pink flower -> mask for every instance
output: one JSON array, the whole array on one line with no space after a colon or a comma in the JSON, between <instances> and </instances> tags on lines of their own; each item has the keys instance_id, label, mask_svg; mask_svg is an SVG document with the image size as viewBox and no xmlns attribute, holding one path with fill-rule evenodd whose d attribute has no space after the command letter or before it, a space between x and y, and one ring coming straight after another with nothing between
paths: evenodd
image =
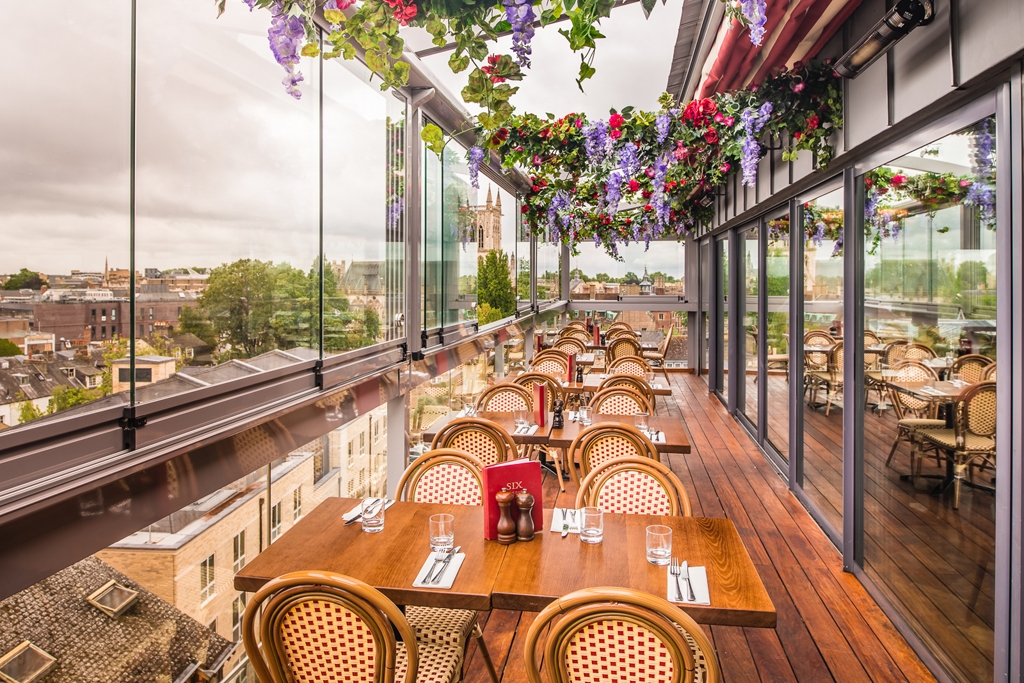
<instances>
[{"instance_id":1,"label":"pink flower","mask_svg":"<svg viewBox=\"0 0 1024 683\"><path fill-rule=\"evenodd\" d=\"M728 116L730 117L726 117L724 121L726 125L730 127L734 125L735 121L734 117Z\"/></svg>"},{"instance_id":2,"label":"pink flower","mask_svg":"<svg viewBox=\"0 0 1024 683\"><path fill-rule=\"evenodd\" d=\"M534 155L532 159L532 163L536 166L540 166L542 163L542 158L538 155Z\"/></svg>"},{"instance_id":3,"label":"pink flower","mask_svg":"<svg viewBox=\"0 0 1024 683\"><path fill-rule=\"evenodd\" d=\"M728 173L731 168L731 165L727 162L720 166L720 171L723 173Z\"/></svg>"},{"instance_id":4,"label":"pink flower","mask_svg":"<svg viewBox=\"0 0 1024 683\"><path fill-rule=\"evenodd\" d=\"M611 138L616 139L620 138L622 135L623 131L620 129L612 129L609 134Z\"/></svg>"},{"instance_id":5,"label":"pink flower","mask_svg":"<svg viewBox=\"0 0 1024 683\"><path fill-rule=\"evenodd\" d=\"M794 93L798 93L804 90L805 86L805 83L801 81L794 85L792 89Z\"/></svg>"},{"instance_id":6,"label":"pink flower","mask_svg":"<svg viewBox=\"0 0 1024 683\"><path fill-rule=\"evenodd\" d=\"M578 130L579 129L583 127L583 123L581 119L577 118L575 121L575 126Z\"/></svg>"},{"instance_id":7,"label":"pink flower","mask_svg":"<svg viewBox=\"0 0 1024 683\"><path fill-rule=\"evenodd\" d=\"M970 180L965 179L960 181L960 187L969 187L974 183Z\"/></svg>"},{"instance_id":8,"label":"pink flower","mask_svg":"<svg viewBox=\"0 0 1024 683\"><path fill-rule=\"evenodd\" d=\"M609 123L610 127L615 128L619 128L623 125L625 120L623 116L617 113L612 115L609 119Z\"/></svg>"},{"instance_id":9,"label":"pink flower","mask_svg":"<svg viewBox=\"0 0 1024 683\"><path fill-rule=\"evenodd\" d=\"M895 174L892 178L890 182L891 186L895 188L899 188L907 182L907 176L902 174Z\"/></svg>"},{"instance_id":10,"label":"pink flower","mask_svg":"<svg viewBox=\"0 0 1024 683\"><path fill-rule=\"evenodd\" d=\"M639 182L635 179L629 179L629 188L630 192L637 192L639 189Z\"/></svg>"},{"instance_id":11,"label":"pink flower","mask_svg":"<svg viewBox=\"0 0 1024 683\"><path fill-rule=\"evenodd\" d=\"M714 117L714 121L717 123L722 123L725 119L724 115L720 112L717 112Z\"/></svg>"},{"instance_id":12,"label":"pink flower","mask_svg":"<svg viewBox=\"0 0 1024 683\"><path fill-rule=\"evenodd\" d=\"M653 178L655 174L655 172L652 166L648 166L645 170L645 174L646 174L648 178Z\"/></svg>"}]
</instances>

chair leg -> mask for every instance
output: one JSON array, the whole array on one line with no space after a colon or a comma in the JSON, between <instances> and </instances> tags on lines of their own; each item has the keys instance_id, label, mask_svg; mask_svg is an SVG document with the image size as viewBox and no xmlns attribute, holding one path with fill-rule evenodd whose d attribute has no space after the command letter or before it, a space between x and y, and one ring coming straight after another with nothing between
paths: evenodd
<instances>
[{"instance_id":1,"label":"chair leg","mask_svg":"<svg viewBox=\"0 0 1024 683\"><path fill-rule=\"evenodd\" d=\"M565 489L562 474L562 464L564 460L564 449L559 449L557 454L552 455L555 464L556 474L561 493L565 491Z\"/></svg>"},{"instance_id":2,"label":"chair leg","mask_svg":"<svg viewBox=\"0 0 1024 683\"><path fill-rule=\"evenodd\" d=\"M903 433L899 432L895 440L885 464L888 468L893 459L899 445L903 439Z\"/></svg>"},{"instance_id":3,"label":"chair leg","mask_svg":"<svg viewBox=\"0 0 1024 683\"><path fill-rule=\"evenodd\" d=\"M484 640L483 632L478 623L474 624L471 637L475 639L482 659L483 659L490 679L493 683L499 683L499 679Z\"/></svg>"}]
</instances>

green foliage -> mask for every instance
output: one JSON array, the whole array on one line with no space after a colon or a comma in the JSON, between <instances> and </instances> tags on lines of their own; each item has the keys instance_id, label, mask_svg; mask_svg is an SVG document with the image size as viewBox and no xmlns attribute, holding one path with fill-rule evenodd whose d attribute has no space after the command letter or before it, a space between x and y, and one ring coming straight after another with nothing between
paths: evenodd
<instances>
[{"instance_id":1,"label":"green foliage","mask_svg":"<svg viewBox=\"0 0 1024 683\"><path fill-rule=\"evenodd\" d=\"M19 407L19 419L22 424L43 417L46 413L36 407L32 401L26 399L23 393L19 392L17 398L24 401Z\"/></svg>"},{"instance_id":2,"label":"green foliage","mask_svg":"<svg viewBox=\"0 0 1024 683\"><path fill-rule=\"evenodd\" d=\"M22 354L22 349L8 339L0 339L0 357L8 357Z\"/></svg>"},{"instance_id":3,"label":"green foliage","mask_svg":"<svg viewBox=\"0 0 1024 683\"><path fill-rule=\"evenodd\" d=\"M81 405L86 404L98 399L102 396L101 392L77 387L58 386L54 389L52 393L47 412L51 414L74 407Z\"/></svg>"},{"instance_id":4,"label":"green foliage","mask_svg":"<svg viewBox=\"0 0 1024 683\"><path fill-rule=\"evenodd\" d=\"M179 316L177 331L180 333L190 333L201 339L205 343L213 350L216 351L218 345L215 331L211 322L206 318L198 307L187 306L182 308L182 312Z\"/></svg>"},{"instance_id":5,"label":"green foliage","mask_svg":"<svg viewBox=\"0 0 1024 683\"><path fill-rule=\"evenodd\" d=\"M481 307L486 304L491 315L495 316L492 320L497 320L514 315L516 308L516 295L509 272L508 257L501 251L489 251L486 257L478 260L478 285L477 296ZM478 310L481 324L484 323L482 311Z\"/></svg>"},{"instance_id":6,"label":"green foliage","mask_svg":"<svg viewBox=\"0 0 1024 683\"><path fill-rule=\"evenodd\" d=\"M102 351L102 355L104 370L100 387L100 394L103 396L109 395L112 391L113 384L112 379L114 367L113 363L117 360L128 357L130 349L128 339L119 337L105 343Z\"/></svg>"},{"instance_id":7,"label":"green foliage","mask_svg":"<svg viewBox=\"0 0 1024 683\"><path fill-rule=\"evenodd\" d=\"M45 283L39 273L22 268L18 273L11 275L7 282L3 285L3 290L11 290L30 289L39 290Z\"/></svg>"},{"instance_id":8,"label":"green foliage","mask_svg":"<svg viewBox=\"0 0 1024 683\"><path fill-rule=\"evenodd\" d=\"M632 271L628 271L621 280L621 283L625 285L638 285L641 281L639 277Z\"/></svg>"},{"instance_id":9,"label":"green foliage","mask_svg":"<svg viewBox=\"0 0 1024 683\"><path fill-rule=\"evenodd\" d=\"M526 259L519 259L519 263L517 279L517 292L518 300L523 301L530 301L530 262Z\"/></svg>"}]
</instances>

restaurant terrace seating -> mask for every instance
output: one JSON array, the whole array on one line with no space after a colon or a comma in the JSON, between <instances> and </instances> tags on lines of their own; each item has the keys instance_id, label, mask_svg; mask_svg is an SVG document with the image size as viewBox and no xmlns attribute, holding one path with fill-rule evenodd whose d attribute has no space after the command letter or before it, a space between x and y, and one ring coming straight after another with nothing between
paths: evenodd
<instances>
[{"instance_id":1,"label":"restaurant terrace seating","mask_svg":"<svg viewBox=\"0 0 1024 683\"><path fill-rule=\"evenodd\" d=\"M994 361L986 356L978 354L967 354L956 359L949 369L950 374L959 374L962 381L973 384L986 379L983 375L988 367L994 365Z\"/></svg>"},{"instance_id":2,"label":"restaurant terrace seating","mask_svg":"<svg viewBox=\"0 0 1024 683\"><path fill-rule=\"evenodd\" d=\"M244 647L259 680L265 683L292 683L312 681L372 681L376 683L453 682L461 679L463 652L461 648L438 644L417 642L415 632L399 608L376 589L351 577L319 571L296 571L270 581L252 597L245 609L242 625Z\"/></svg>"},{"instance_id":3,"label":"restaurant terrace seating","mask_svg":"<svg viewBox=\"0 0 1024 683\"><path fill-rule=\"evenodd\" d=\"M625 338L636 340L638 336L635 332L630 329L620 327L610 329L605 333L606 342L616 339Z\"/></svg>"},{"instance_id":4,"label":"restaurant terrace seating","mask_svg":"<svg viewBox=\"0 0 1024 683\"><path fill-rule=\"evenodd\" d=\"M652 413L651 405L644 396L630 388L620 386L602 390L596 393L589 403L596 413L612 415L634 415L638 413Z\"/></svg>"},{"instance_id":5,"label":"restaurant terrace seating","mask_svg":"<svg viewBox=\"0 0 1024 683\"><path fill-rule=\"evenodd\" d=\"M585 343L578 338L570 336L571 337L563 337L558 339L553 343L552 348L562 351L568 354L587 353L587 347Z\"/></svg>"},{"instance_id":6,"label":"restaurant terrace seating","mask_svg":"<svg viewBox=\"0 0 1024 683\"><path fill-rule=\"evenodd\" d=\"M518 384L511 382L503 382L491 386L485 389L478 398L475 406L476 412L499 412L532 411L532 405L533 397L531 392Z\"/></svg>"},{"instance_id":7,"label":"restaurant terrace seating","mask_svg":"<svg viewBox=\"0 0 1024 683\"><path fill-rule=\"evenodd\" d=\"M652 371L651 367L648 363L638 356L625 356L616 359L609 363L608 368L608 373L622 373L631 375L642 378Z\"/></svg>"},{"instance_id":8,"label":"restaurant terrace seating","mask_svg":"<svg viewBox=\"0 0 1024 683\"><path fill-rule=\"evenodd\" d=\"M660 462L660 455L652 442L634 426L618 423L596 423L582 430L567 450L567 467L574 482L578 487L581 481L586 478L594 468L608 461L622 457L634 457L649 458ZM578 461L579 473L573 465Z\"/></svg>"},{"instance_id":9,"label":"restaurant terrace seating","mask_svg":"<svg viewBox=\"0 0 1024 683\"><path fill-rule=\"evenodd\" d=\"M946 425L944 420L936 418L937 404L933 402L924 400L890 388L889 395L897 417L897 435L885 463L888 467L893 459L900 444L905 441L911 444L910 457L911 472L916 473L920 468L920 463L915 464L918 454L918 448L914 438L915 430L925 428L942 428ZM937 375L934 369L919 361L903 361L893 368L893 376L890 381L911 382L924 382L930 380L937 380Z\"/></svg>"},{"instance_id":10,"label":"restaurant terrace seating","mask_svg":"<svg viewBox=\"0 0 1024 683\"><path fill-rule=\"evenodd\" d=\"M983 369L981 377L981 381L994 380L996 373L996 363L994 362L989 365Z\"/></svg>"},{"instance_id":11,"label":"restaurant terrace seating","mask_svg":"<svg viewBox=\"0 0 1024 683\"><path fill-rule=\"evenodd\" d=\"M561 597L546 607L532 623L526 637L525 650L526 673L530 683L542 683L542 667L548 683L609 683L621 681L670 681L684 683L720 683L722 675L713 646L699 625L678 607L657 596L624 588L603 587L584 589Z\"/></svg>"},{"instance_id":12,"label":"restaurant terrace seating","mask_svg":"<svg viewBox=\"0 0 1024 683\"><path fill-rule=\"evenodd\" d=\"M568 364L568 352L558 347L554 347L545 349L536 353L531 361L534 364L539 362L545 358L551 356L558 358ZM576 343L576 340L570 340L569 341Z\"/></svg>"},{"instance_id":13,"label":"restaurant terrace seating","mask_svg":"<svg viewBox=\"0 0 1024 683\"><path fill-rule=\"evenodd\" d=\"M903 358L907 360L921 360L932 359L936 357L934 349L926 345L918 343L908 343L905 347L903 353Z\"/></svg>"},{"instance_id":14,"label":"restaurant terrace seating","mask_svg":"<svg viewBox=\"0 0 1024 683\"><path fill-rule=\"evenodd\" d=\"M568 361L561 357L557 356L549 355L534 360L531 364L531 370L554 376L565 377L568 371Z\"/></svg>"},{"instance_id":15,"label":"restaurant terrace seating","mask_svg":"<svg viewBox=\"0 0 1024 683\"><path fill-rule=\"evenodd\" d=\"M954 404L954 428L922 428L917 430L916 434L924 448L940 452L953 461L954 480L953 509L959 509L964 469L969 469L973 481L973 467L995 468L997 416L997 400L996 383L990 380L975 384L963 390Z\"/></svg>"},{"instance_id":16,"label":"restaurant terrace seating","mask_svg":"<svg viewBox=\"0 0 1024 683\"><path fill-rule=\"evenodd\" d=\"M643 378L625 374L618 374L616 375L611 375L602 380L598 386L598 393L609 388L623 386L632 389L646 398L653 412L657 407L657 397L652 388Z\"/></svg>"},{"instance_id":17,"label":"restaurant terrace seating","mask_svg":"<svg viewBox=\"0 0 1024 683\"><path fill-rule=\"evenodd\" d=\"M829 415L833 403L842 392L843 388L844 367L843 366L844 350L843 341L836 341L828 352L825 370L812 370L807 373L807 381L811 392L810 405L816 405L816 400L819 389L824 389L826 393L825 414Z\"/></svg>"},{"instance_id":18,"label":"restaurant terrace seating","mask_svg":"<svg viewBox=\"0 0 1024 683\"><path fill-rule=\"evenodd\" d=\"M585 344L592 342L593 338L591 334L584 328L579 328L575 327L567 330L563 330L559 338L571 338L576 339Z\"/></svg>"},{"instance_id":19,"label":"restaurant terrace seating","mask_svg":"<svg viewBox=\"0 0 1024 683\"><path fill-rule=\"evenodd\" d=\"M427 452L405 470L396 489L400 500L462 505L481 505L483 498L483 487L481 479L482 462L471 454L453 449L440 449Z\"/></svg>"},{"instance_id":20,"label":"restaurant terrace seating","mask_svg":"<svg viewBox=\"0 0 1024 683\"><path fill-rule=\"evenodd\" d=\"M546 387L546 410L551 411L553 408L554 401L560 398L564 400L564 396L560 378L564 376L564 372L561 376L557 376L535 369L529 372L518 375L512 380L514 384L521 386L530 393L531 397L534 395L534 385L540 383Z\"/></svg>"},{"instance_id":21,"label":"restaurant terrace seating","mask_svg":"<svg viewBox=\"0 0 1024 683\"><path fill-rule=\"evenodd\" d=\"M669 327L668 331L659 344L657 350L644 350L641 355L648 363L657 368L661 368L667 380L668 376L665 361L666 355L674 333L674 327Z\"/></svg>"},{"instance_id":22,"label":"restaurant terrace seating","mask_svg":"<svg viewBox=\"0 0 1024 683\"><path fill-rule=\"evenodd\" d=\"M576 508L587 506L599 506L607 512L632 514L692 516L691 502L684 486L666 465L651 459L623 456L608 461L595 467L580 485L576 498Z\"/></svg>"},{"instance_id":23,"label":"restaurant terrace seating","mask_svg":"<svg viewBox=\"0 0 1024 683\"><path fill-rule=\"evenodd\" d=\"M511 437L502 427L488 420L472 417L454 419L437 432L431 444L431 450L446 449L453 449L465 452L474 456L485 466L494 464L518 457L518 450Z\"/></svg>"},{"instance_id":24,"label":"restaurant terrace seating","mask_svg":"<svg viewBox=\"0 0 1024 683\"><path fill-rule=\"evenodd\" d=\"M627 357L642 357L642 348L634 335L615 338L608 342L606 354L609 361L613 361Z\"/></svg>"}]
</instances>

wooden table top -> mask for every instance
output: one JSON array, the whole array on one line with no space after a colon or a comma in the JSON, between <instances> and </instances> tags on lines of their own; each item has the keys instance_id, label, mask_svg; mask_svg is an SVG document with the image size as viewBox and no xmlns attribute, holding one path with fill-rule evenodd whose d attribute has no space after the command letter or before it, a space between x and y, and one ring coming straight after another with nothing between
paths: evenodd
<instances>
[{"instance_id":1,"label":"wooden table top","mask_svg":"<svg viewBox=\"0 0 1024 683\"><path fill-rule=\"evenodd\" d=\"M234 578L234 588L241 591L255 591L275 577L297 570L323 570L347 575L365 582L381 591L396 604L404 604L479 610L490 610L492 588L505 554L505 546L483 539L483 508L476 506L442 505L397 502L386 510L384 531L376 534L363 533L359 522L345 527L342 515L361 502L353 499L328 498L249 563ZM455 516L455 541L467 555L451 590L416 588L411 586L429 553L429 516L446 511Z\"/></svg>"},{"instance_id":2,"label":"wooden table top","mask_svg":"<svg viewBox=\"0 0 1024 683\"><path fill-rule=\"evenodd\" d=\"M488 420L497 424L507 431L516 444L546 444L550 438L552 413L548 413L545 427L539 428L536 433L531 435L521 434L515 434L514 414L510 412L500 412L482 411L473 416ZM423 440L432 442L437 433L450 422L458 417L458 413L450 412L449 414L438 419L422 434ZM531 411L530 420L533 424L533 416Z\"/></svg>"},{"instance_id":3,"label":"wooden table top","mask_svg":"<svg viewBox=\"0 0 1024 683\"><path fill-rule=\"evenodd\" d=\"M936 402L950 402L955 400L968 385L957 386L951 382L939 381L934 382L934 393L930 391L924 391L925 382L906 382L889 380L887 384L898 391L911 395L918 399Z\"/></svg>"},{"instance_id":4,"label":"wooden table top","mask_svg":"<svg viewBox=\"0 0 1024 683\"><path fill-rule=\"evenodd\" d=\"M628 587L665 597L667 585L667 567L649 564L645 558L646 527L651 524L663 524L673 528L673 555L694 565L707 567L711 606L678 605L699 623L774 628L776 624L776 611L732 521L724 518L709 518L606 514L604 518L604 541L599 545L584 544L574 534L562 539L560 534L545 531L532 541L509 546L494 587L492 603L494 609L538 611L557 598L579 589L606 586ZM545 509L545 529L549 529L553 510Z\"/></svg>"},{"instance_id":5,"label":"wooden table top","mask_svg":"<svg viewBox=\"0 0 1024 683\"><path fill-rule=\"evenodd\" d=\"M592 373L584 376L584 380L582 384L574 382L569 383L568 386L563 386L563 391L570 393L596 393L601 382L609 376L608 374ZM656 396L671 396L672 392L671 388L663 383L655 382L651 389Z\"/></svg>"},{"instance_id":6,"label":"wooden table top","mask_svg":"<svg viewBox=\"0 0 1024 683\"><path fill-rule=\"evenodd\" d=\"M691 452L691 446L681 420L672 417L655 415L648 418L649 428L663 432L665 436L665 443L654 443L658 453L678 453L687 454ZM579 422L572 422L566 419L564 427L560 429L552 429L545 443L553 448L568 448L584 427ZM635 418L631 415L625 416L600 414L594 416L594 423L611 422L617 422L633 426Z\"/></svg>"},{"instance_id":7,"label":"wooden table top","mask_svg":"<svg viewBox=\"0 0 1024 683\"><path fill-rule=\"evenodd\" d=\"M379 534L364 534L358 522L346 527L341 516L360 501L329 497L235 575L234 589L254 592L279 575L298 570L320 570L346 574L376 587L395 603L487 611L491 608L538 611L561 595L586 587L619 586L632 588L665 597L667 568L647 564L645 557L645 531L647 524L664 524L673 528L673 554L694 566L706 566L712 606L679 605L699 623L774 628L777 613L732 522L728 519L606 514L603 543L596 545L582 544L576 534L562 539L559 534L539 530L534 541L506 546L482 538L483 507L395 502L385 513L385 529ZM455 540L467 556L451 590L412 588L412 582L429 554L428 517L441 511L455 515ZM545 509L545 529L550 528L552 509Z\"/></svg>"}]
</instances>

